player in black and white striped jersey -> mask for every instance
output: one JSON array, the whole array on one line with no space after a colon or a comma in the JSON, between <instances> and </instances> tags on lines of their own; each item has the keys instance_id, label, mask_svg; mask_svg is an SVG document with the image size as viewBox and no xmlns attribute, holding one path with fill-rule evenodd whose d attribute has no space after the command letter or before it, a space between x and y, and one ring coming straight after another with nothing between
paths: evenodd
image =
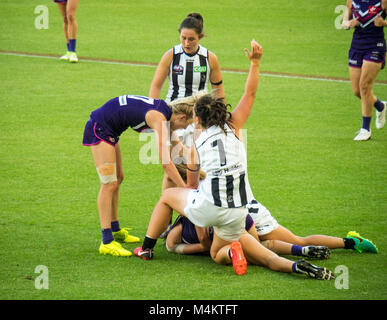
<instances>
[{"instance_id":1,"label":"player in black and white striped jersey","mask_svg":"<svg viewBox=\"0 0 387 320\"><path fill-rule=\"evenodd\" d=\"M211 258L218 264L232 264L236 274L241 275L246 274L247 264L247 258L250 263L265 266L274 271L303 273L313 278L330 280L335 276L328 269L315 266L304 261L293 262L277 255L260 244L257 239L245 231L245 225L247 212L246 205L250 199L247 175L246 153L241 138L241 130L248 118L253 106L258 86L260 60L262 55L262 48L254 39L251 43L251 52L245 49L247 56L250 61L250 67L244 93L237 106L231 113L227 112L227 106L221 100L208 95L201 97L194 105L194 119L195 125L194 142L195 146L191 147L190 158L187 164L187 188L170 188L165 190L153 211L144 241L142 246L134 250L135 255L145 260L153 260L153 250L160 235L165 229L172 214L172 209L182 215L187 217L191 222L200 227L214 226L214 236L210 250ZM201 168L206 173L206 177L199 185L199 174Z\"/></svg>"},{"instance_id":2,"label":"player in black and white striped jersey","mask_svg":"<svg viewBox=\"0 0 387 320\"><path fill-rule=\"evenodd\" d=\"M165 101L169 102L178 98L190 96L195 93L202 90L208 90L208 84L211 83L211 88L214 96L225 99L225 96L220 65L215 54L198 44L204 36L203 31L203 17L198 13L190 13L182 22L179 28L180 40L180 44L175 46L164 54L158 66L153 79L149 93L149 97L154 98L160 98L160 94L164 83L167 77L169 77L169 89Z\"/></svg>"}]
</instances>

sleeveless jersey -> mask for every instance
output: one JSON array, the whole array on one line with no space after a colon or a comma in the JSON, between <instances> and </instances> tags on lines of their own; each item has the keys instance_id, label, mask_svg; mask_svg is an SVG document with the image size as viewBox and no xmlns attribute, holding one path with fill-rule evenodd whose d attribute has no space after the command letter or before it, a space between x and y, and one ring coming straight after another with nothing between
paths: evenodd
<instances>
[{"instance_id":1,"label":"sleeveless jersey","mask_svg":"<svg viewBox=\"0 0 387 320\"><path fill-rule=\"evenodd\" d=\"M383 27L377 27L374 25L374 21L378 15L385 19L386 15L383 11L381 4L381 0L352 0L352 11L353 17L357 19L360 23L360 26L356 27L353 34L352 45L351 45L353 49L362 50L372 49L380 47L379 49L385 49L385 43Z\"/></svg>"},{"instance_id":2,"label":"sleeveless jersey","mask_svg":"<svg viewBox=\"0 0 387 320\"><path fill-rule=\"evenodd\" d=\"M208 50L205 48L199 45L198 51L193 55L189 55L185 53L181 44L175 46L173 49L173 58L170 66L169 79L169 87L166 99L167 103L179 98L190 96L197 91L207 89L210 75L210 68L208 60Z\"/></svg>"},{"instance_id":3,"label":"sleeveless jersey","mask_svg":"<svg viewBox=\"0 0 387 320\"><path fill-rule=\"evenodd\" d=\"M140 96L128 95L124 95L112 99L107 102L101 107L92 112L90 117L95 121L111 131L115 136L119 136L129 127L138 132L142 131L149 128L145 120L146 113L151 110L155 110L161 112L165 117L168 122L170 120L172 113L171 108L164 102L166 101Z\"/></svg>"},{"instance_id":4,"label":"sleeveless jersey","mask_svg":"<svg viewBox=\"0 0 387 320\"><path fill-rule=\"evenodd\" d=\"M245 148L243 142L239 140L227 124L226 127L227 136L219 126L213 126L203 131L195 142L195 146L199 155L200 165L201 169L206 173L206 177L199 185L199 190L210 202L219 207L232 208L244 206L253 199L253 197L249 183L247 173L247 161Z\"/></svg>"}]
</instances>

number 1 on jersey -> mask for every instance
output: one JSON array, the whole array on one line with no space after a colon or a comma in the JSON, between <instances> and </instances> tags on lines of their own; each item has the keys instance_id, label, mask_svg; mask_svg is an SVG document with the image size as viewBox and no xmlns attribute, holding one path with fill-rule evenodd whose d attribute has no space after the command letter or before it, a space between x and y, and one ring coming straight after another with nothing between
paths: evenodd
<instances>
[{"instance_id":1,"label":"number 1 on jersey","mask_svg":"<svg viewBox=\"0 0 387 320\"><path fill-rule=\"evenodd\" d=\"M214 140L211 144L212 147L218 147L220 163L220 166L225 166L226 164L226 157L225 152L224 145L221 139Z\"/></svg>"}]
</instances>

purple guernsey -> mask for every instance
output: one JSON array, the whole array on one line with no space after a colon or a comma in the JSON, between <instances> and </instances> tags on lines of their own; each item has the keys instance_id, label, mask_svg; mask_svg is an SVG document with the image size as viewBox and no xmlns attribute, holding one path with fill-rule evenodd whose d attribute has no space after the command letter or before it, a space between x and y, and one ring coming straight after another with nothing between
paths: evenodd
<instances>
[{"instance_id":1,"label":"purple guernsey","mask_svg":"<svg viewBox=\"0 0 387 320\"><path fill-rule=\"evenodd\" d=\"M172 113L171 109L165 101L141 96L128 95L124 95L111 99L102 106L91 113L90 118L86 125L83 143L85 145L93 145L98 143L102 140L114 145L118 141L121 134L130 127L135 131L140 132L148 128L149 128L145 120L145 117L148 111L154 110L163 114L168 122L170 120Z\"/></svg>"}]
</instances>

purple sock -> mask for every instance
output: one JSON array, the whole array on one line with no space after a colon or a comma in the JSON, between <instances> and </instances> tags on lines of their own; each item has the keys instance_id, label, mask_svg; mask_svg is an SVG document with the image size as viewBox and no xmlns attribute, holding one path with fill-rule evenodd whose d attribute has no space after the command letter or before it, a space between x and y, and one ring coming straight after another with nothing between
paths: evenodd
<instances>
[{"instance_id":1,"label":"purple sock","mask_svg":"<svg viewBox=\"0 0 387 320\"><path fill-rule=\"evenodd\" d=\"M72 52L76 52L76 39L69 39L69 48L70 50L68 51Z\"/></svg>"},{"instance_id":2,"label":"purple sock","mask_svg":"<svg viewBox=\"0 0 387 320\"><path fill-rule=\"evenodd\" d=\"M70 45L68 41L67 44L67 51L70 51Z\"/></svg>"},{"instance_id":3,"label":"purple sock","mask_svg":"<svg viewBox=\"0 0 387 320\"><path fill-rule=\"evenodd\" d=\"M297 269L297 264L295 261L292 265L292 272L295 273L299 273Z\"/></svg>"},{"instance_id":4,"label":"purple sock","mask_svg":"<svg viewBox=\"0 0 387 320\"><path fill-rule=\"evenodd\" d=\"M121 230L118 219L117 221L112 221L111 224L111 228L113 232L117 232Z\"/></svg>"},{"instance_id":5,"label":"purple sock","mask_svg":"<svg viewBox=\"0 0 387 320\"><path fill-rule=\"evenodd\" d=\"M110 229L102 229L102 241L104 244L108 244L112 242L114 239L112 232L112 229L108 228Z\"/></svg>"},{"instance_id":6,"label":"purple sock","mask_svg":"<svg viewBox=\"0 0 387 320\"><path fill-rule=\"evenodd\" d=\"M362 128L368 130L366 131L370 131L370 127L371 117L363 117L365 116L362 117L363 121Z\"/></svg>"},{"instance_id":7,"label":"purple sock","mask_svg":"<svg viewBox=\"0 0 387 320\"><path fill-rule=\"evenodd\" d=\"M374 105L375 109L380 112L383 111L384 107L384 103L381 102L380 99L377 98L377 100Z\"/></svg>"},{"instance_id":8,"label":"purple sock","mask_svg":"<svg viewBox=\"0 0 387 320\"><path fill-rule=\"evenodd\" d=\"M302 247L298 245L292 245L291 250L291 254L296 256L300 256L304 255L302 253Z\"/></svg>"}]
</instances>

